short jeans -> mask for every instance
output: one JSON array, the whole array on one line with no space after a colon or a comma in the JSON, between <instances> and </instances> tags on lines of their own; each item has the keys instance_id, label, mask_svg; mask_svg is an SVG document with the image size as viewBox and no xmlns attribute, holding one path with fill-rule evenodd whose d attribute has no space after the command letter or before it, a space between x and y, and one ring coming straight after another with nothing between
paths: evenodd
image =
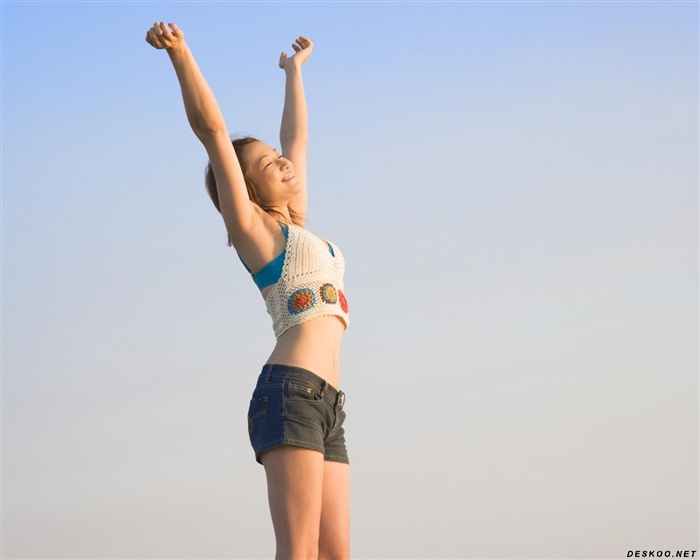
<instances>
[{"instance_id":1,"label":"short jeans","mask_svg":"<svg viewBox=\"0 0 700 560\"><path fill-rule=\"evenodd\" d=\"M343 425L346 415L343 409L345 394L329 384L322 378L308 370L293 366L274 364L266 364L262 369L250 402L248 413L248 427L250 439L258 463L262 464L260 457L263 452L277 446L288 445L311 449L323 453L324 460L349 464L345 441Z\"/></svg>"}]
</instances>

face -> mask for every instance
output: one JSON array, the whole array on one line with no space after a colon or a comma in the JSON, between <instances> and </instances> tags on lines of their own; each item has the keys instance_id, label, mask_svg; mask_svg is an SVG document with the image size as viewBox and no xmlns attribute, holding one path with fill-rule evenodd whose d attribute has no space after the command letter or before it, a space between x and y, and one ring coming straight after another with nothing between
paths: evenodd
<instances>
[{"instance_id":1,"label":"face","mask_svg":"<svg viewBox=\"0 0 700 560\"><path fill-rule=\"evenodd\" d=\"M242 161L246 176L253 184L260 201L264 204L272 206L286 205L292 197L296 195L300 189L299 183L294 173L293 163L279 154L277 150L262 142L252 142L244 147L242 155Z\"/></svg>"}]
</instances>

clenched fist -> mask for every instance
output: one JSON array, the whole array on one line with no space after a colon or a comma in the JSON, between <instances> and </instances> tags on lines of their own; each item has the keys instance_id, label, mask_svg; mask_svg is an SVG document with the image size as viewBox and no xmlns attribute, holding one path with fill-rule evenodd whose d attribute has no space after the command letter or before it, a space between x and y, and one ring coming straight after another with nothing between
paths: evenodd
<instances>
[{"instance_id":1,"label":"clenched fist","mask_svg":"<svg viewBox=\"0 0 700 560\"><path fill-rule=\"evenodd\" d=\"M172 23L167 24L163 22L157 22L149 29L146 35L146 41L152 46L157 49L178 50L184 43L184 33L178 28L176 24Z\"/></svg>"}]
</instances>

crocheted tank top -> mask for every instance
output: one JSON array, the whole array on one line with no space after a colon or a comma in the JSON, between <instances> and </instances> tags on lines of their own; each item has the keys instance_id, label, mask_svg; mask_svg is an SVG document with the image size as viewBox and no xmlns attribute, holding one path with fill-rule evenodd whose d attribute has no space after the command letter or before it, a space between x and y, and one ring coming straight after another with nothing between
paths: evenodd
<instances>
[{"instance_id":1,"label":"crocheted tank top","mask_svg":"<svg viewBox=\"0 0 700 560\"><path fill-rule=\"evenodd\" d=\"M304 228L291 224L289 226L283 266L279 280L271 288L265 299L267 310L273 321L273 329L277 338L292 327L314 318L322 316L338 316L347 328L349 324L348 305L343 291L344 287L343 280L345 265L344 258L337 246L321 239Z\"/></svg>"}]
</instances>

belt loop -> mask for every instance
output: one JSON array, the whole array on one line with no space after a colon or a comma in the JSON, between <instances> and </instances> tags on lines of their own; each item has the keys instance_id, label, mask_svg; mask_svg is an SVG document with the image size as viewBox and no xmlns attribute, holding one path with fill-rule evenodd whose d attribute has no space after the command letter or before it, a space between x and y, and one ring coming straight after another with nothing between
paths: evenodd
<instances>
[{"instance_id":1,"label":"belt loop","mask_svg":"<svg viewBox=\"0 0 700 560\"><path fill-rule=\"evenodd\" d=\"M271 373L273 368L272 364L265 364L263 368L264 380L265 383L269 383Z\"/></svg>"},{"instance_id":2,"label":"belt loop","mask_svg":"<svg viewBox=\"0 0 700 560\"><path fill-rule=\"evenodd\" d=\"M344 392L339 390L337 396L337 406L339 410L342 410L344 405L345 399L345 394Z\"/></svg>"},{"instance_id":3,"label":"belt loop","mask_svg":"<svg viewBox=\"0 0 700 560\"><path fill-rule=\"evenodd\" d=\"M320 393L321 398L323 398L325 394L327 387L327 381L324 379L321 384Z\"/></svg>"}]
</instances>

